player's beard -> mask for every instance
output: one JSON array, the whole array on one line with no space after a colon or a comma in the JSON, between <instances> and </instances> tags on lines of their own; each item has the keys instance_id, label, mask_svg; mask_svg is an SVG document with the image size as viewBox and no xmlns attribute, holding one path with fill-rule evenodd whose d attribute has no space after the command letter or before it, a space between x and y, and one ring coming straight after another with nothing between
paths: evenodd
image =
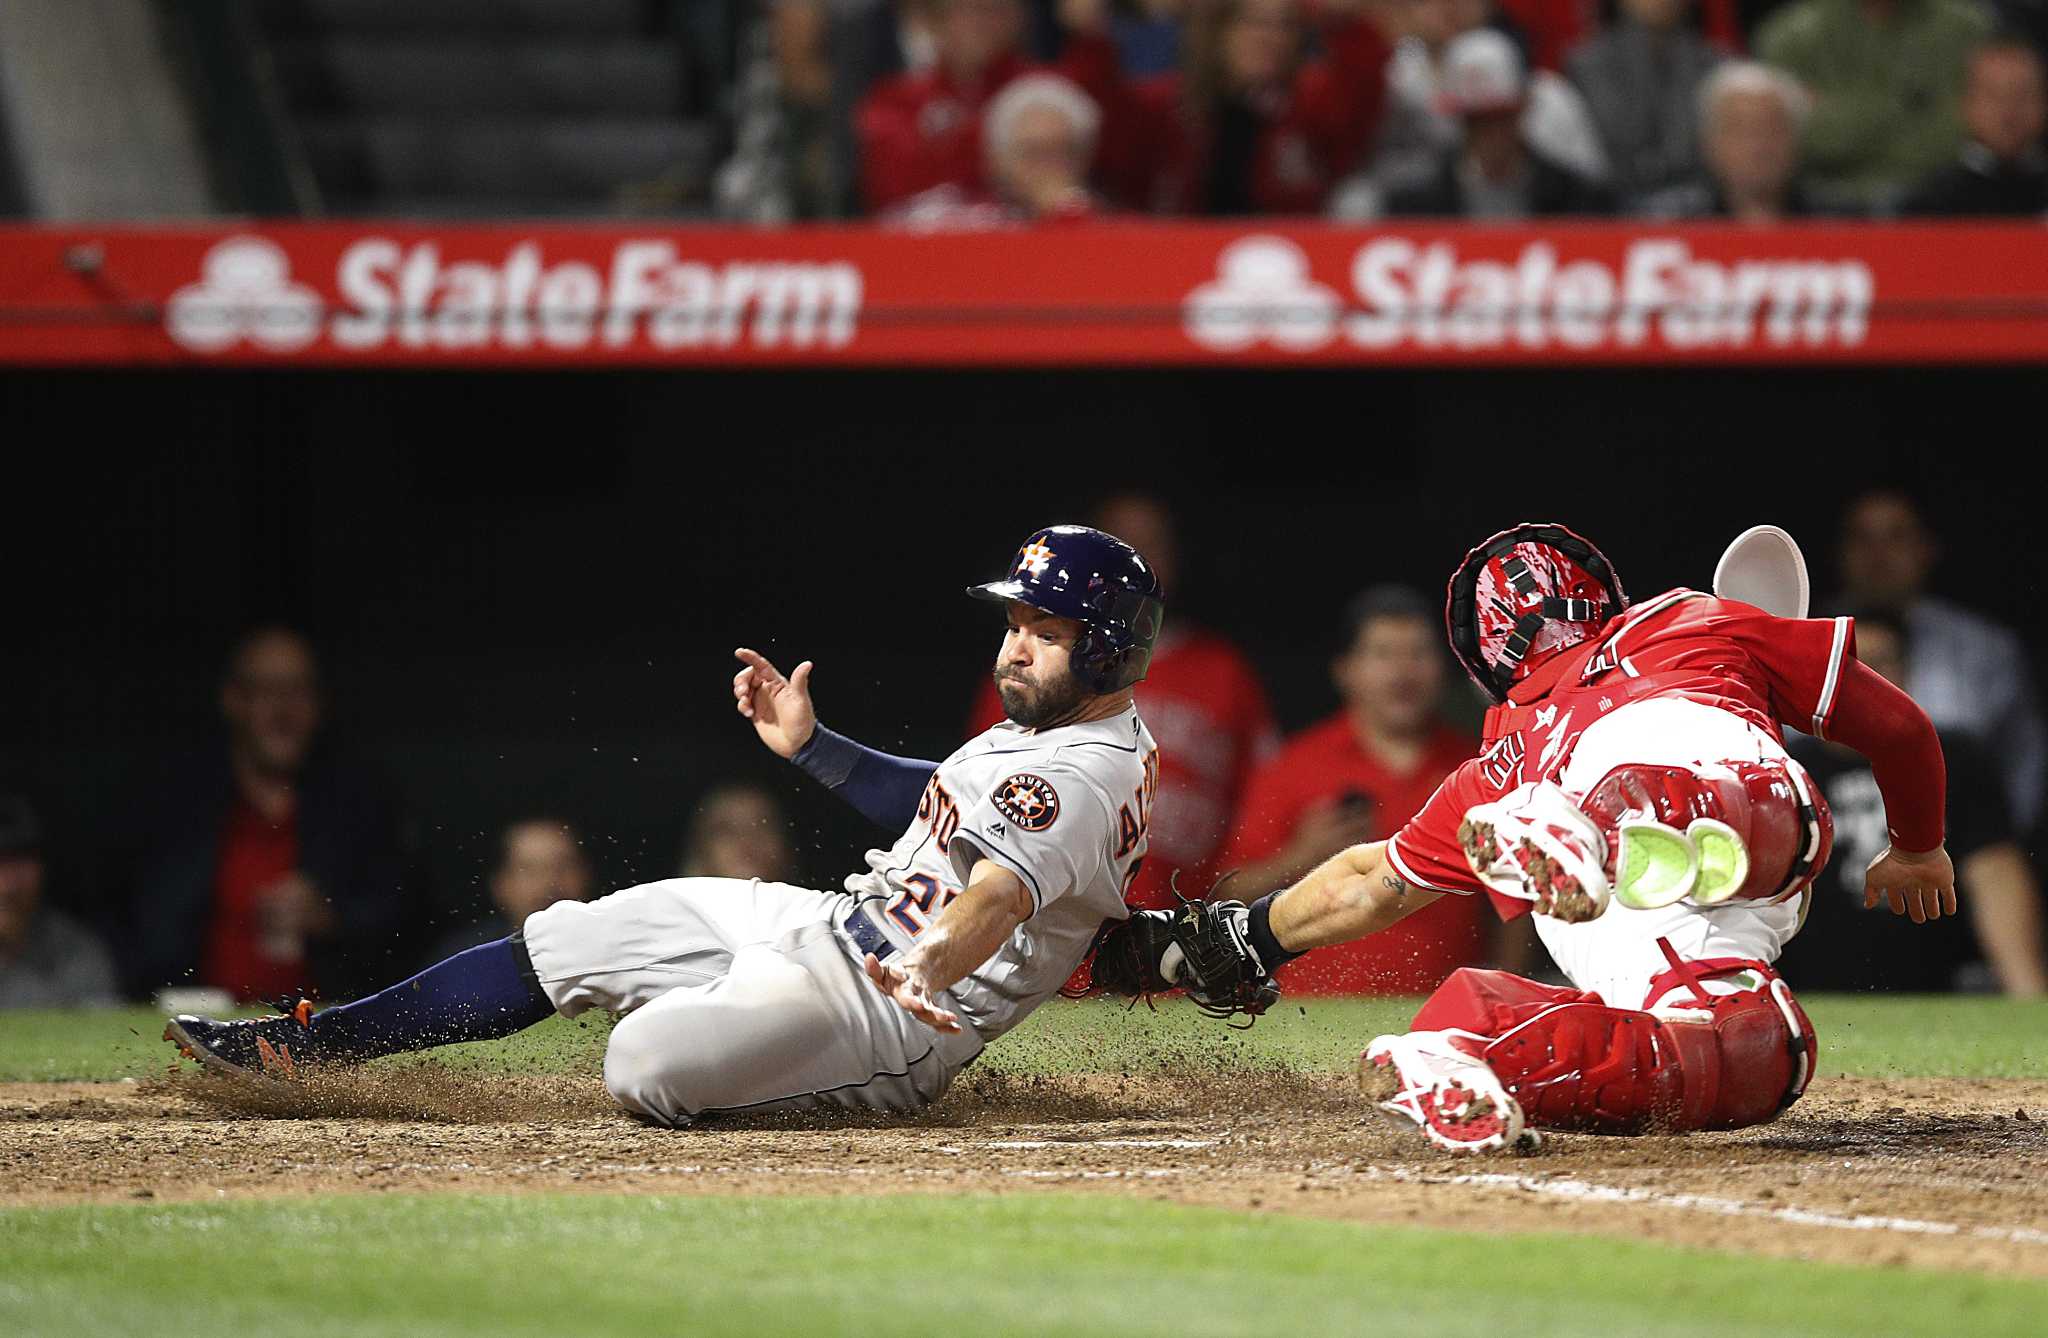
<instances>
[{"instance_id":1,"label":"player's beard","mask_svg":"<svg viewBox=\"0 0 2048 1338\"><path fill-rule=\"evenodd\" d=\"M1089 693L1071 672L1063 673L1053 684L1035 684L1015 672L1007 672L999 668L993 674L1006 717L1026 729L1039 729L1058 722L1076 713Z\"/></svg>"}]
</instances>

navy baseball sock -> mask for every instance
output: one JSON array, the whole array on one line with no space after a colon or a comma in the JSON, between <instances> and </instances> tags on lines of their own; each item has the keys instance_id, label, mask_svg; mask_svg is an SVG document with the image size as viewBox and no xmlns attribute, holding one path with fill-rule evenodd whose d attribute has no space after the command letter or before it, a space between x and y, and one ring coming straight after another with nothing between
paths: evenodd
<instances>
[{"instance_id":1,"label":"navy baseball sock","mask_svg":"<svg viewBox=\"0 0 2048 1338\"><path fill-rule=\"evenodd\" d=\"M556 1010L538 984L521 935L517 934L457 954L400 983L352 1003L316 1012L309 1023L310 1056L323 1059L359 1060L457 1042L503 1037L544 1020Z\"/></svg>"}]
</instances>

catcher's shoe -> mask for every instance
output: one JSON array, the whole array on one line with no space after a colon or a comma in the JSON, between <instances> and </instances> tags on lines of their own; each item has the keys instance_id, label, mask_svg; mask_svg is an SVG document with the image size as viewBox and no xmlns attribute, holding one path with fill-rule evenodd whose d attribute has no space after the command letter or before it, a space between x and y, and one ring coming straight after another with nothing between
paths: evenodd
<instances>
[{"instance_id":1,"label":"catcher's shoe","mask_svg":"<svg viewBox=\"0 0 2048 1338\"><path fill-rule=\"evenodd\" d=\"M1534 1145L1533 1131L1526 1134L1521 1106L1486 1064L1457 1050L1442 1033L1420 1032L1377 1037L1366 1049L1360 1059L1360 1091L1392 1120L1414 1124L1433 1144L1452 1152L1471 1153Z\"/></svg>"},{"instance_id":2,"label":"catcher's shoe","mask_svg":"<svg viewBox=\"0 0 2048 1338\"><path fill-rule=\"evenodd\" d=\"M232 1076L265 1076L289 1080L297 1079L309 1058L309 1025L312 1014L312 1001L302 999L290 1013L267 1018L221 1021L181 1014L169 1020L163 1036L186 1057L197 1061L209 1072Z\"/></svg>"},{"instance_id":3,"label":"catcher's shoe","mask_svg":"<svg viewBox=\"0 0 2048 1338\"><path fill-rule=\"evenodd\" d=\"M1610 882L1604 870L1607 846L1598 828L1557 785L1539 782L1524 785L1497 800L1472 806L1466 813L1457 833L1460 847L1475 875L1491 890L1533 903L1536 912L1572 924L1601 916L1610 901Z\"/></svg>"}]
</instances>

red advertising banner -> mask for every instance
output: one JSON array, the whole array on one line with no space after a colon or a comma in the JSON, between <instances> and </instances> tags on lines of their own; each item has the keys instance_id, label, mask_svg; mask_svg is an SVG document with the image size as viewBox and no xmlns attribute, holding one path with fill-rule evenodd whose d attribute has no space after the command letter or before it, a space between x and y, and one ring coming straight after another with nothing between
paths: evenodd
<instances>
[{"instance_id":1,"label":"red advertising banner","mask_svg":"<svg viewBox=\"0 0 2048 1338\"><path fill-rule=\"evenodd\" d=\"M767 231L645 226L447 225L354 222L190 227L0 228L0 362L21 365L556 365L1539 364L2012 362L2048 360L2048 231L2034 225L1817 225L1768 229L1582 224L1508 228L1421 226L1379 229L1118 222L1028 230L922 234L844 226Z\"/></svg>"}]
</instances>

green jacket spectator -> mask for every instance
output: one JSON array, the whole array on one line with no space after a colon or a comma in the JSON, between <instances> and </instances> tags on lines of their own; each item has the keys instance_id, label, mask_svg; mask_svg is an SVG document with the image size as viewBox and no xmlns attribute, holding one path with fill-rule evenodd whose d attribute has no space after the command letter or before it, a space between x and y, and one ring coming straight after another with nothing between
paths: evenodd
<instances>
[{"instance_id":1,"label":"green jacket spectator","mask_svg":"<svg viewBox=\"0 0 2048 1338\"><path fill-rule=\"evenodd\" d=\"M1806 130L1806 164L1816 191L1832 204L1883 210L1926 175L1954 160L1963 134L1957 110L1970 53L1992 30L1989 16L1970 0L1797 0L1770 17L1759 29L1754 49L1763 60L1798 77L1816 98Z\"/></svg>"}]
</instances>

